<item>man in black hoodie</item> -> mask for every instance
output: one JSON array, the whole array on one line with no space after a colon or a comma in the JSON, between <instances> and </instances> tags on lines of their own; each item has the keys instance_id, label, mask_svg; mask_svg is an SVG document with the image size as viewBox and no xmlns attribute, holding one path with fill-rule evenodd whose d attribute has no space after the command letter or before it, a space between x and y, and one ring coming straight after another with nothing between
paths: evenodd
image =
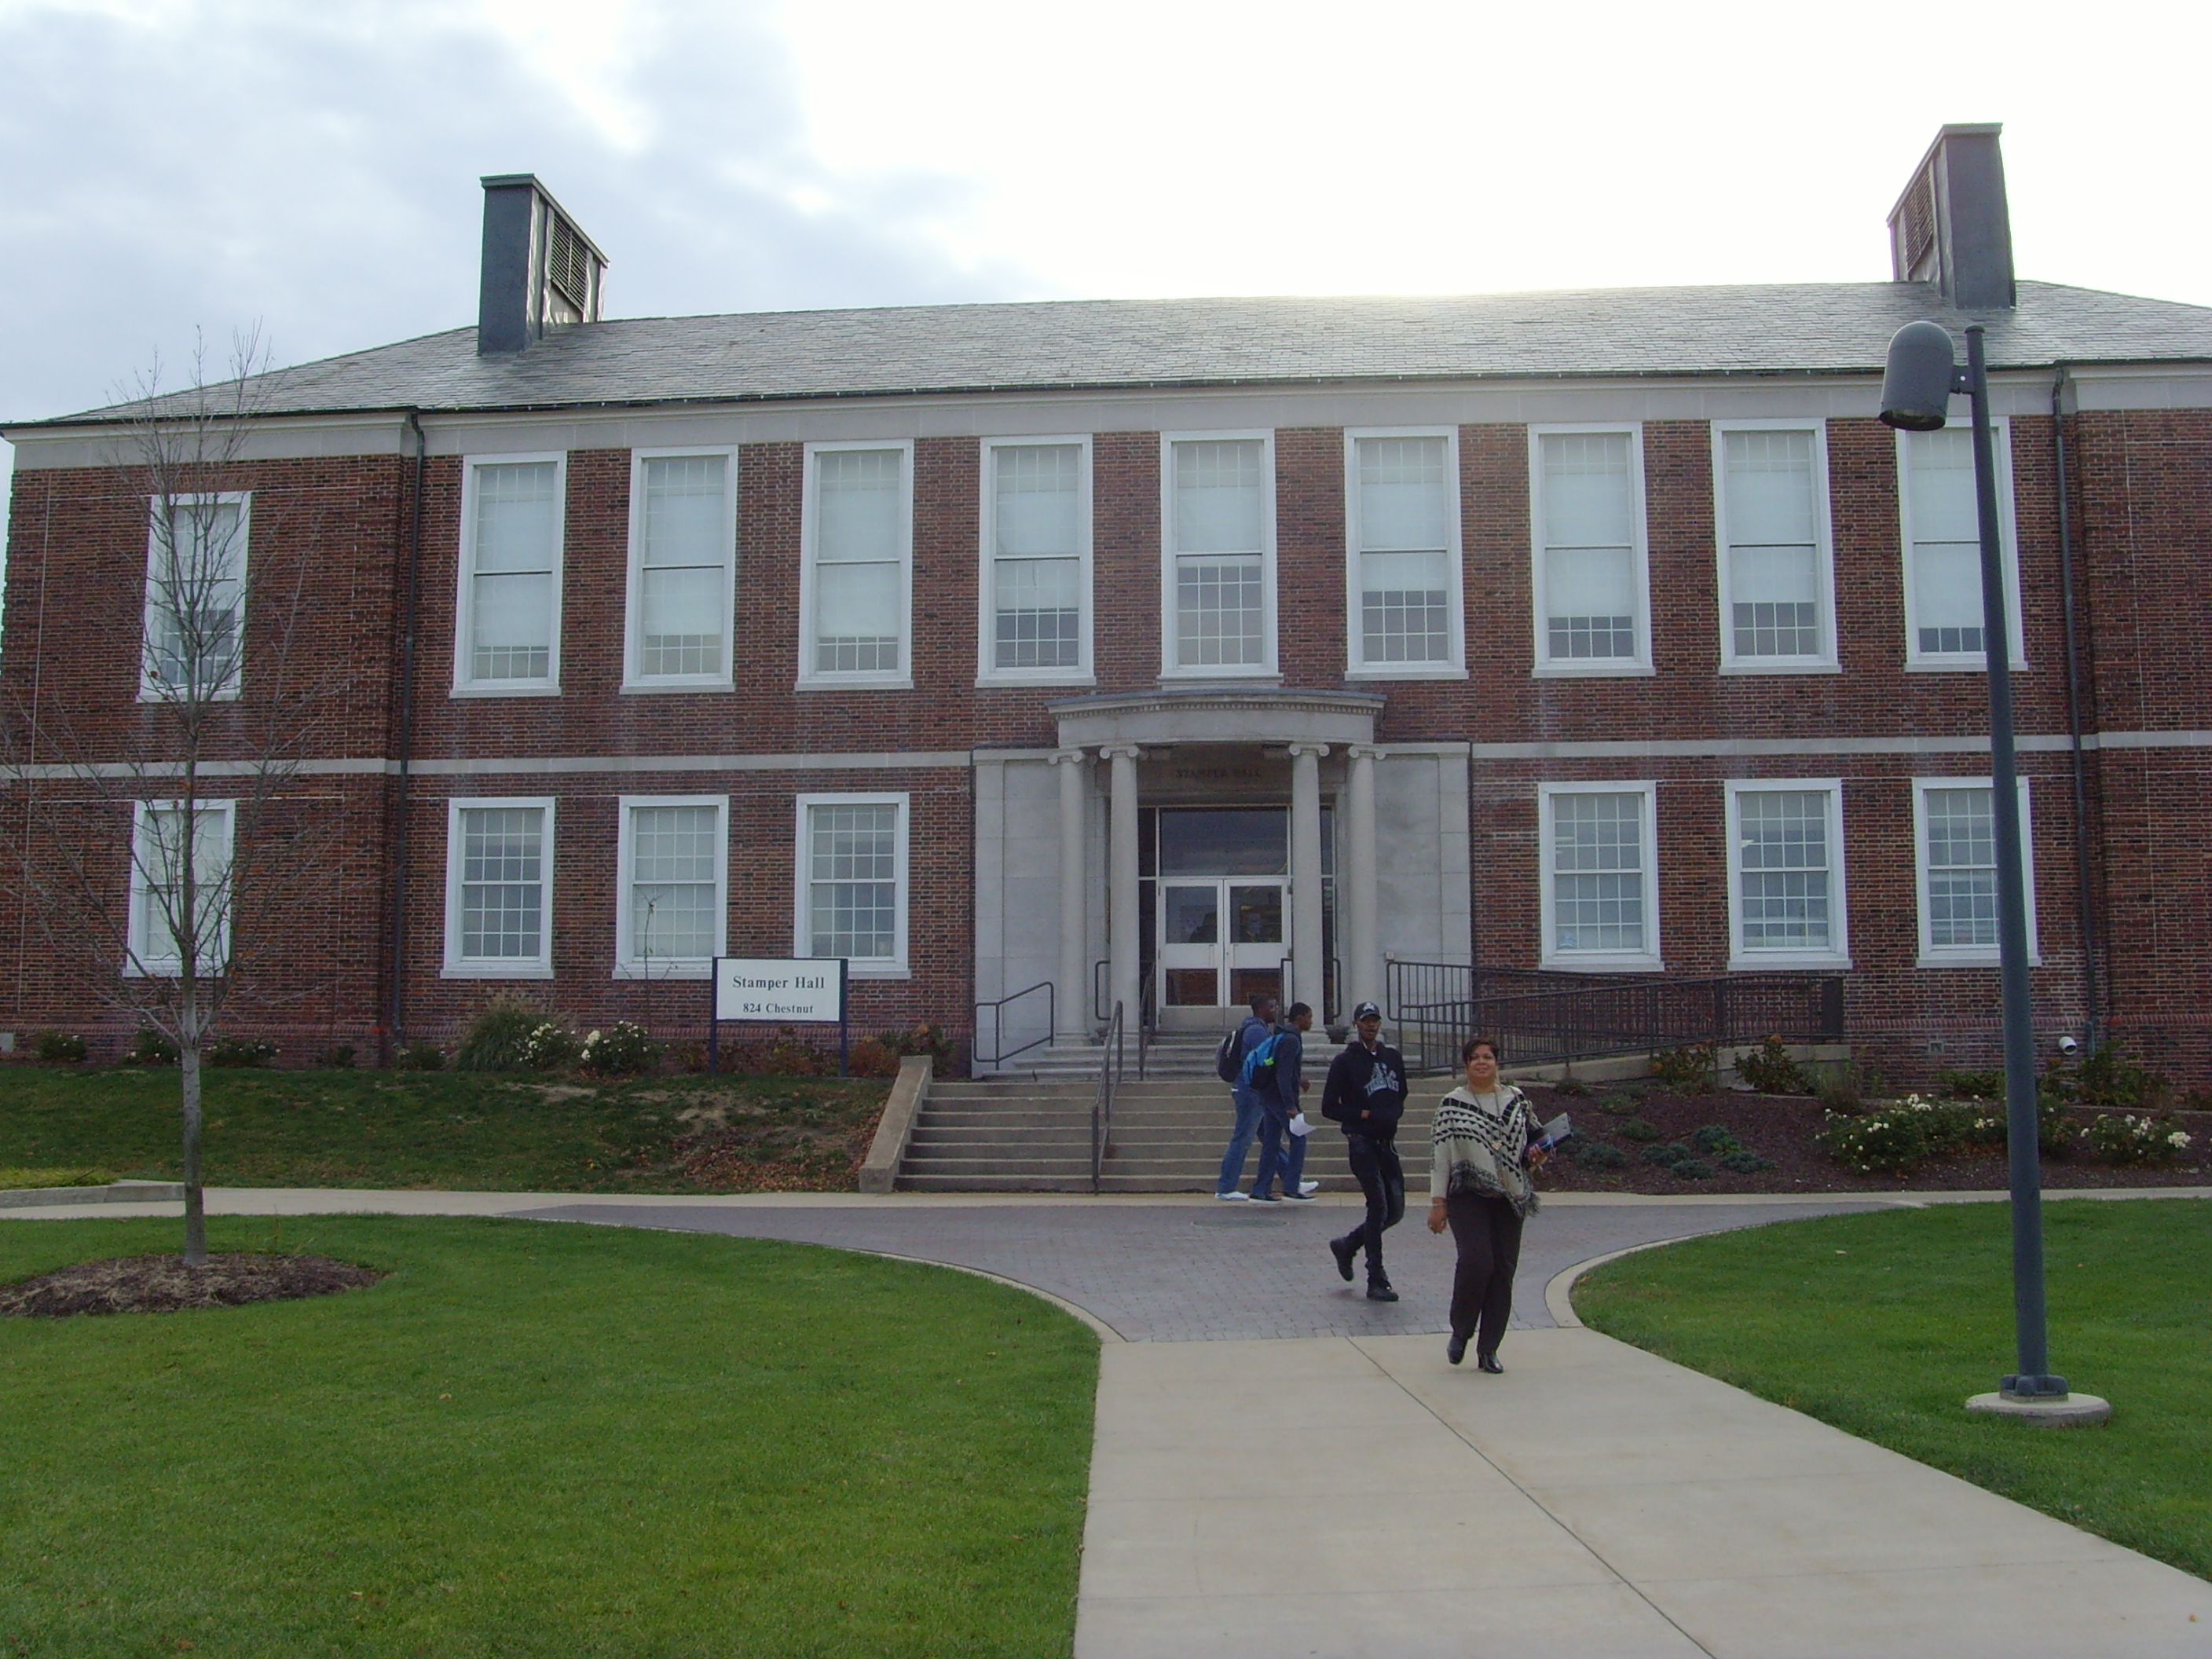
<instances>
[{"instance_id":1,"label":"man in black hoodie","mask_svg":"<svg viewBox=\"0 0 2212 1659\"><path fill-rule=\"evenodd\" d=\"M1404 1178L1394 1139L1407 1097L1404 1060L1398 1050L1380 1042L1381 1010L1372 1002L1362 1002L1353 1012L1356 1037L1330 1064L1322 1103L1322 1115L1340 1124L1346 1138L1348 1161L1367 1202L1362 1225L1329 1244L1341 1279L1352 1280L1353 1257L1365 1249L1368 1298L1389 1303L1399 1299L1382 1268L1382 1233L1402 1219L1405 1206Z\"/></svg>"}]
</instances>

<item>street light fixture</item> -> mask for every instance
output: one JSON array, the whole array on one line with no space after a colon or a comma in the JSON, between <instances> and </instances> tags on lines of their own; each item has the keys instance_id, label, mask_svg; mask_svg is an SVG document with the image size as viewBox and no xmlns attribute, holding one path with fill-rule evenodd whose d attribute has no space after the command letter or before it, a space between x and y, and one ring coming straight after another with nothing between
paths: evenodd
<instances>
[{"instance_id":1,"label":"street light fixture","mask_svg":"<svg viewBox=\"0 0 2212 1659\"><path fill-rule=\"evenodd\" d=\"M1983 326L1966 327L1966 367L1955 366L1954 342L1947 329L1923 319L1899 329L1888 349L1879 418L1905 432L1934 431L1947 424L1950 397L1960 392L1971 398L1984 616L1983 637L1991 724L1992 810L1995 831L2018 1370L2003 1377L1992 1409L2042 1408L2051 1415L2087 1416L2092 1397L2076 1396L2069 1409L2069 1383L2048 1368L2035 1062L2029 990L2026 896L2011 703L2010 654ZM1991 1396L1968 1402L1978 1408ZM2110 1409L2095 1401L2098 1415Z\"/></svg>"}]
</instances>

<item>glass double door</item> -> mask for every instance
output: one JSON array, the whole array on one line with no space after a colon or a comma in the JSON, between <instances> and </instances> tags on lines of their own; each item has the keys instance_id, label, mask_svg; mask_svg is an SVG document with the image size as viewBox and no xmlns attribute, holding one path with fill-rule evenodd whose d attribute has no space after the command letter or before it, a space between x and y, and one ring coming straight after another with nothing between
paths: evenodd
<instances>
[{"instance_id":1,"label":"glass double door","mask_svg":"<svg viewBox=\"0 0 2212 1659\"><path fill-rule=\"evenodd\" d=\"M1254 994L1282 994L1282 963L1286 955L1287 881L1231 876L1219 878L1162 878L1158 883L1158 1001L1162 1007L1219 1008L1246 1003Z\"/></svg>"}]
</instances>

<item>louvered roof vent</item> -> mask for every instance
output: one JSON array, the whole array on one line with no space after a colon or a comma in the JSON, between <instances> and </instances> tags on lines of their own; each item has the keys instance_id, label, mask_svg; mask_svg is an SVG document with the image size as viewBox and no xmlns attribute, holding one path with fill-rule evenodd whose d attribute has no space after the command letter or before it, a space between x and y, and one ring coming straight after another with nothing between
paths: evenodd
<instances>
[{"instance_id":1,"label":"louvered roof vent","mask_svg":"<svg viewBox=\"0 0 2212 1659\"><path fill-rule=\"evenodd\" d=\"M478 340L479 356L521 350L551 329L599 320L606 258L533 174L484 176L484 216Z\"/></svg>"},{"instance_id":2,"label":"louvered roof vent","mask_svg":"<svg viewBox=\"0 0 2212 1659\"><path fill-rule=\"evenodd\" d=\"M1997 124L1960 124L1943 126L1888 217L1894 281L1936 283L1948 301L1965 310L2010 310L2016 302L2012 242Z\"/></svg>"}]
</instances>

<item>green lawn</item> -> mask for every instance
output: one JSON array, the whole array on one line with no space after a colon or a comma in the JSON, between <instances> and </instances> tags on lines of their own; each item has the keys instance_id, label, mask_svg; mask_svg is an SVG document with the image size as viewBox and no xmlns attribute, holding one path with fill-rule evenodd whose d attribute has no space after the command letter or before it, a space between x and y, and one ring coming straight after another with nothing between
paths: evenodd
<instances>
[{"instance_id":1,"label":"green lawn","mask_svg":"<svg viewBox=\"0 0 2212 1659\"><path fill-rule=\"evenodd\" d=\"M2212 1200L2177 1200L2048 1202L2045 1208L2051 1365L2077 1389L2109 1398L2114 1415L2103 1427L2054 1430L1968 1416L1962 1403L2014 1369L2008 1205L1982 1203L1805 1220L1714 1236L1627 1256L1586 1275L1574 1291L1577 1314L1592 1327L1951 1473L2203 1577L2212 1572Z\"/></svg>"},{"instance_id":2,"label":"green lawn","mask_svg":"<svg viewBox=\"0 0 2212 1659\"><path fill-rule=\"evenodd\" d=\"M214 1069L205 1073L204 1178L212 1185L656 1192L849 1188L890 1087L883 1079L667 1077L620 1081L359 1070ZM179 1171L179 1078L175 1069L18 1065L0 1067L0 1167L29 1170L94 1166L124 1177L175 1179Z\"/></svg>"},{"instance_id":3,"label":"green lawn","mask_svg":"<svg viewBox=\"0 0 2212 1659\"><path fill-rule=\"evenodd\" d=\"M804 1246L588 1226L456 1219L354 1218L210 1222L212 1247L302 1249L389 1270L380 1285L331 1297L166 1316L0 1321L0 1656L1046 1656L1070 1650L1097 1365L1094 1334L1039 1299L972 1275ZM0 1222L0 1282L92 1257L174 1249L174 1222Z\"/></svg>"}]
</instances>

